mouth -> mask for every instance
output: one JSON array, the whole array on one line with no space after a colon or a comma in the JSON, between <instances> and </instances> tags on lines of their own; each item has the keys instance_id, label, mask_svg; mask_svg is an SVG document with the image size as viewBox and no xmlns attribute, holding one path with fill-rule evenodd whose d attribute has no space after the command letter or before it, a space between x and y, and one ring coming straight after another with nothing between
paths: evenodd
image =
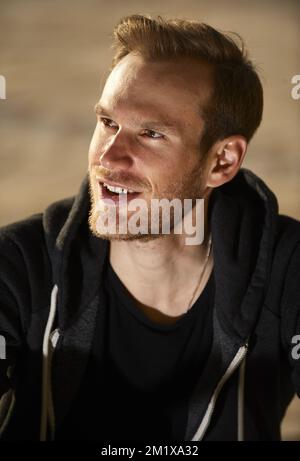
<instances>
[{"instance_id":1,"label":"mouth","mask_svg":"<svg viewBox=\"0 0 300 461\"><path fill-rule=\"evenodd\" d=\"M120 198L126 198L128 202L137 197L142 193L126 187L125 185L117 184L111 182L103 181L97 177L97 179L100 191L100 199L104 200L107 199L113 200L114 202L118 202Z\"/></svg>"}]
</instances>

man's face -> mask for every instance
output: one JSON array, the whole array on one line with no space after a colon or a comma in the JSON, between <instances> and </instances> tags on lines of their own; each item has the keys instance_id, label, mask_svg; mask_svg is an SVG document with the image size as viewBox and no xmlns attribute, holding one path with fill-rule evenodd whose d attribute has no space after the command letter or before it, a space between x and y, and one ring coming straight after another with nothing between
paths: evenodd
<instances>
[{"instance_id":1,"label":"man's face","mask_svg":"<svg viewBox=\"0 0 300 461\"><path fill-rule=\"evenodd\" d=\"M204 127L200 109L204 106L211 94L211 75L208 67L187 58L174 61L149 62L139 55L129 54L121 60L108 77L99 102L96 106L97 123L89 151L89 170L92 205L90 216L90 227L96 235L108 238L134 239L144 237L140 235L105 235L106 231L102 230L97 220L101 206L109 199L114 201L117 211L122 213L122 205L119 207L119 194L109 190L103 183L109 186L119 186L132 192L126 194L127 203L136 198L143 199L150 207L151 199L193 199L202 197L206 186L201 165L200 142ZM126 209L127 220L134 213Z\"/></svg>"}]
</instances>

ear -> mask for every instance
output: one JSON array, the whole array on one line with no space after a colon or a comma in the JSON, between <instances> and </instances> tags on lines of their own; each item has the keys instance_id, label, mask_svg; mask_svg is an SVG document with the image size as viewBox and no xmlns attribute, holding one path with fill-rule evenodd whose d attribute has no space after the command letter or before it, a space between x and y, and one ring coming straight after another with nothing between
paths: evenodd
<instances>
[{"instance_id":1,"label":"ear","mask_svg":"<svg viewBox=\"0 0 300 461\"><path fill-rule=\"evenodd\" d=\"M213 188L218 187L225 183L230 181L238 172L242 164L247 148L247 141L242 135L236 135L218 142L212 147L211 152L207 177L207 186Z\"/></svg>"}]
</instances>

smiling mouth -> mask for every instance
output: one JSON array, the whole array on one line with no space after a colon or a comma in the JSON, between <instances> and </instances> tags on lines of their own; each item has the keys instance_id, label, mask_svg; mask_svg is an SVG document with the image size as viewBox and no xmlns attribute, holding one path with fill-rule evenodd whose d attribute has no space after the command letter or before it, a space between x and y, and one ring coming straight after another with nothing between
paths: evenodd
<instances>
[{"instance_id":1,"label":"smiling mouth","mask_svg":"<svg viewBox=\"0 0 300 461\"><path fill-rule=\"evenodd\" d=\"M127 200L128 201L133 199L140 195L140 192L138 192L120 185L115 185L109 184L106 182L102 181L98 178L97 178L100 191L100 198L103 199L108 199L108 198L116 202L118 201L120 197L126 198Z\"/></svg>"},{"instance_id":2,"label":"smiling mouth","mask_svg":"<svg viewBox=\"0 0 300 461\"><path fill-rule=\"evenodd\" d=\"M102 186L106 188L109 191L115 194L123 195L135 193L136 192L132 190L116 186L112 186L108 184L104 183L102 183Z\"/></svg>"}]
</instances>

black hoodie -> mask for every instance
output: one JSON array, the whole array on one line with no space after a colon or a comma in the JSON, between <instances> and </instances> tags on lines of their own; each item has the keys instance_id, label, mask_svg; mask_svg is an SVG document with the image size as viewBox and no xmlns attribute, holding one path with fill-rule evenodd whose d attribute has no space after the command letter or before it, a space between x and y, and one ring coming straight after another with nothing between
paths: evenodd
<instances>
[{"instance_id":1,"label":"black hoodie","mask_svg":"<svg viewBox=\"0 0 300 461\"><path fill-rule=\"evenodd\" d=\"M204 370L190 398L185 440L280 440L280 424L287 406L296 391L300 397L300 362L292 351L295 345L291 340L300 333L300 222L278 214L277 199L263 182L250 171L242 169L232 181L214 191L210 205L210 214L214 256L215 295L213 321L213 345ZM4 440L18 439L36 440L54 437L55 427L62 422L76 395L85 372L94 333L96 313L101 301L99 297L99 283L110 243L92 235L88 226L89 201L88 182L86 177L77 196L52 204L45 212L2 228L0 234L0 335L6 339L6 359L0 359L0 432Z\"/></svg>"}]
</instances>

